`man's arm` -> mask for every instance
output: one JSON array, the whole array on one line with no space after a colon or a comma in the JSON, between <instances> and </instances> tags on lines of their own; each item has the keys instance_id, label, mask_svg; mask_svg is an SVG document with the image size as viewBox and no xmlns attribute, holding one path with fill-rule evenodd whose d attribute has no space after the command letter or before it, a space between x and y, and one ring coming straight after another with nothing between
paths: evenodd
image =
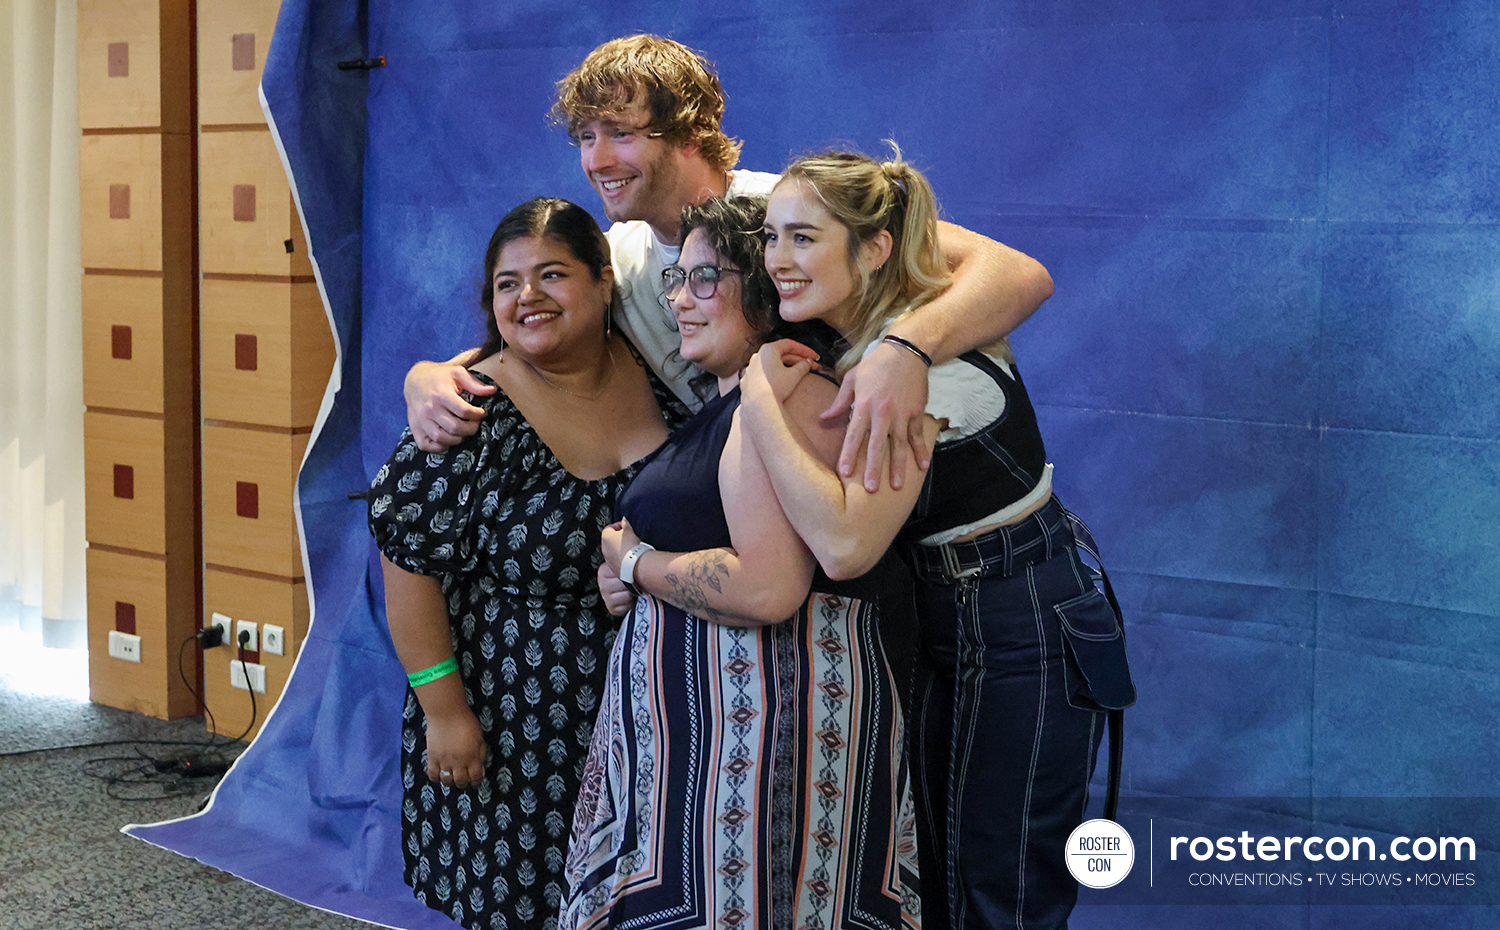
<instances>
[{"instance_id":1,"label":"man's arm","mask_svg":"<svg viewBox=\"0 0 1500 930\"><path fill-rule=\"evenodd\" d=\"M478 349L470 349L445 362L419 362L410 369L405 378L403 392L408 411L408 424L418 448L428 452L440 452L475 432L484 414L482 409L470 404L462 398L461 392L466 391L473 395L480 396L493 393L494 387L475 378L468 370L467 365L473 362Z\"/></svg>"},{"instance_id":2,"label":"man's arm","mask_svg":"<svg viewBox=\"0 0 1500 930\"><path fill-rule=\"evenodd\" d=\"M931 356L935 365L952 359L963 353L1001 340L1028 319L1053 292L1053 282L1047 270L1033 258L985 236L947 222L939 222L939 242L953 274L953 283L947 291L895 326L892 332L915 343Z\"/></svg>"},{"instance_id":3,"label":"man's arm","mask_svg":"<svg viewBox=\"0 0 1500 930\"><path fill-rule=\"evenodd\" d=\"M939 223L939 242L952 270L953 282L947 291L894 326L891 332L923 349L936 365L1001 339L1030 317L1053 292L1052 278L1039 262L994 240L949 223ZM838 464L840 475L852 476L861 451L865 456L864 487L874 493L888 469L891 488L899 489L906 480L904 445L915 457L919 469L925 470L931 462L923 440L922 414L927 402L926 365L915 354L897 345L880 344L846 375L836 401L823 415L832 418L849 411L850 422Z\"/></svg>"}]
</instances>

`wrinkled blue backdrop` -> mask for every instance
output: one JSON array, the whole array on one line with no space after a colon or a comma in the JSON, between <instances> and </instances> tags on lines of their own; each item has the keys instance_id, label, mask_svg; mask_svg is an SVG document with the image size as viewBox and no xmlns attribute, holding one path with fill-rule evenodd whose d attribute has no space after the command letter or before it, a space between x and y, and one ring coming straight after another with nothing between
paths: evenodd
<instances>
[{"instance_id":1,"label":"wrinkled blue backdrop","mask_svg":"<svg viewBox=\"0 0 1500 930\"><path fill-rule=\"evenodd\" d=\"M1038 257L1056 278L1057 294L1014 338L1067 503L1091 522L1124 602L1140 702L1128 715L1127 795L1267 798L1496 796L1500 650L1500 183L1499 11L1487 0L1089 0L946 2L745 0L684 10L670 3L286 0L263 83L292 170L341 345L342 387L300 482L316 618L286 698L203 817L132 832L317 905L408 928L448 925L409 900L399 874L396 757L402 670L391 655L357 492L389 453L402 425L401 376L415 359L445 357L475 342L482 247L500 214L532 194L563 195L599 212L564 134L545 122L552 84L603 39L639 30L671 35L716 60L729 97L726 128L745 142L742 166L777 171L791 156L834 144L878 152L890 137L930 176L950 218ZM1424 908L1110 907L1085 894L1073 927L1348 927L1481 926L1500 910ZM385 54L389 66L368 73L336 71L336 60ZM1500 836L1477 836L1488 857Z\"/></svg>"}]
</instances>

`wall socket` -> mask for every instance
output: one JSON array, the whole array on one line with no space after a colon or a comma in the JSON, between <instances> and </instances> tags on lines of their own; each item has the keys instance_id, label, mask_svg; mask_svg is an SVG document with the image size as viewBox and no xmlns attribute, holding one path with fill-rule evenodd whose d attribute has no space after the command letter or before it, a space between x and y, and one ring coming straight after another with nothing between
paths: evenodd
<instances>
[{"instance_id":1,"label":"wall socket","mask_svg":"<svg viewBox=\"0 0 1500 930\"><path fill-rule=\"evenodd\" d=\"M140 636L121 632L117 630L110 630L108 637L108 653L112 657L138 663L141 662L140 646Z\"/></svg>"},{"instance_id":2,"label":"wall socket","mask_svg":"<svg viewBox=\"0 0 1500 930\"><path fill-rule=\"evenodd\" d=\"M257 626L254 622L238 619L235 623L235 636L233 643L239 646L242 635L248 632L248 641L244 642L242 647L247 651L253 652L259 649L257 638Z\"/></svg>"},{"instance_id":3,"label":"wall socket","mask_svg":"<svg viewBox=\"0 0 1500 930\"><path fill-rule=\"evenodd\" d=\"M232 687L243 690L253 690L257 693L265 694L266 688L265 666L255 663L243 663L238 660L230 660L230 682ZM248 674L248 685L246 678Z\"/></svg>"},{"instance_id":4,"label":"wall socket","mask_svg":"<svg viewBox=\"0 0 1500 930\"><path fill-rule=\"evenodd\" d=\"M232 646L233 642L231 631L233 628L233 621L229 616L216 612L212 614L210 626L216 626L220 628L222 634L221 639L222 644L226 646Z\"/></svg>"},{"instance_id":5,"label":"wall socket","mask_svg":"<svg viewBox=\"0 0 1500 930\"><path fill-rule=\"evenodd\" d=\"M285 654L284 627L265 623L262 627L262 651L266 653L280 656Z\"/></svg>"}]
</instances>

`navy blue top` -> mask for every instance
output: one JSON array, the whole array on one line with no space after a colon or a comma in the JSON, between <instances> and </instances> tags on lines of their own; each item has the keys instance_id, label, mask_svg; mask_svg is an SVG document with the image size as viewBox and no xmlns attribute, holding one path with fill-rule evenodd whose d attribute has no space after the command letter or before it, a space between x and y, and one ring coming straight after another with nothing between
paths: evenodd
<instances>
[{"instance_id":1,"label":"navy blue top","mask_svg":"<svg viewBox=\"0 0 1500 930\"><path fill-rule=\"evenodd\" d=\"M643 541L668 552L686 552L732 545L718 485L719 464L741 396L738 385L724 395L710 399L701 411L672 433L620 495L617 507Z\"/></svg>"},{"instance_id":2,"label":"navy blue top","mask_svg":"<svg viewBox=\"0 0 1500 930\"><path fill-rule=\"evenodd\" d=\"M714 398L666 440L619 496L618 509L642 540L668 552L685 552L732 545L718 486L719 464L741 397L738 385L725 395ZM812 591L871 601L879 606L880 631L887 657L903 690L910 672L908 662L915 653L915 618L910 573L893 546L870 572L856 579L834 582L818 567L811 582Z\"/></svg>"}]
</instances>

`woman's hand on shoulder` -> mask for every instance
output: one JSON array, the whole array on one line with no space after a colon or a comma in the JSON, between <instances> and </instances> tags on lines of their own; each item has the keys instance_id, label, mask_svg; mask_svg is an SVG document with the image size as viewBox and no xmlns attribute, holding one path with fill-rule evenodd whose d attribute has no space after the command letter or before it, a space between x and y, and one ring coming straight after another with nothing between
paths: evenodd
<instances>
[{"instance_id":1,"label":"woman's hand on shoulder","mask_svg":"<svg viewBox=\"0 0 1500 930\"><path fill-rule=\"evenodd\" d=\"M784 403L811 369L815 361L809 357L810 349L792 340L780 340L765 345L751 357L741 381L742 400L747 403Z\"/></svg>"}]
</instances>

